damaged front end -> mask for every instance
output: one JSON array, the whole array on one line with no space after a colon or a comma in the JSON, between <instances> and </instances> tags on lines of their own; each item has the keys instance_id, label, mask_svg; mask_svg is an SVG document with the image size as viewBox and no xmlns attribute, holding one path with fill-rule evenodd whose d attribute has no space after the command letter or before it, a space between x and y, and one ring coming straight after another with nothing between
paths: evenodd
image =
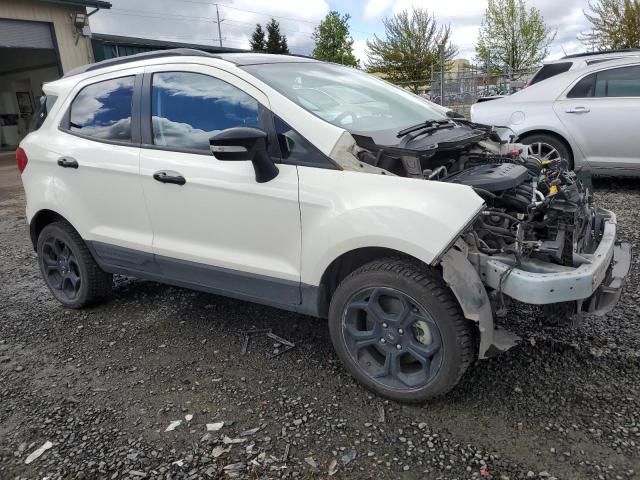
<instances>
[{"instance_id":1,"label":"damaged front end","mask_svg":"<svg viewBox=\"0 0 640 480\"><path fill-rule=\"evenodd\" d=\"M485 200L485 208L440 260L444 278L455 294L466 317L478 323L481 335L480 358L486 357L513 346L516 337L494 327L494 317L508 317L509 306L515 301L542 306L543 315L555 320L569 321L587 313L603 315L611 310L618 301L631 261L630 245L616 241L616 216L611 212L594 205L592 192L569 167L566 160L551 161L530 155L527 147L502 138L493 128L462 121L437 121L398 132L398 146L378 146L371 137L353 135L357 145L356 154L361 162L401 176L468 185Z\"/></svg>"}]
</instances>

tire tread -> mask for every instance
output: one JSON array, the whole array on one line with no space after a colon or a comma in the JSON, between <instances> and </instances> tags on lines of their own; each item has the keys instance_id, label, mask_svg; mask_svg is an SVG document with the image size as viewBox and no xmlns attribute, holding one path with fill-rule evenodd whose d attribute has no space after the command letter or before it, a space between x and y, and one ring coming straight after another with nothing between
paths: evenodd
<instances>
[{"instance_id":1,"label":"tire tread","mask_svg":"<svg viewBox=\"0 0 640 480\"><path fill-rule=\"evenodd\" d=\"M44 228L53 227L58 228L66 233L72 240L77 251L76 254L80 257L86 268L87 272L87 277L85 281L88 287L86 297L76 306L72 306L69 308L82 308L94 305L102 300L111 292L113 283L113 276L103 271L95 261L89 249L84 241L77 231L68 223L64 221L57 221L49 224Z\"/></svg>"},{"instance_id":2,"label":"tire tread","mask_svg":"<svg viewBox=\"0 0 640 480\"><path fill-rule=\"evenodd\" d=\"M354 277L369 272L387 272L419 284L421 288L428 290L435 296L452 319L457 341L461 351L461 356L456 376L448 382L447 386L428 398L439 398L450 392L458 383L469 367L476 360L475 330L471 328L470 323L463 315L460 307L455 297L438 272L413 259L400 256L396 257L387 257L375 260L353 271L342 280L341 284Z\"/></svg>"}]
</instances>

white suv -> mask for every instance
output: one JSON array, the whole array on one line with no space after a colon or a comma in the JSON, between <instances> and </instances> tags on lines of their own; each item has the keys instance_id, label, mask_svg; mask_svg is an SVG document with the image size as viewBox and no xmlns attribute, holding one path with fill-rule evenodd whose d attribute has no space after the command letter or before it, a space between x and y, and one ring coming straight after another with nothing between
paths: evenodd
<instances>
[{"instance_id":1,"label":"white suv","mask_svg":"<svg viewBox=\"0 0 640 480\"><path fill-rule=\"evenodd\" d=\"M123 274L257 302L328 319L332 341L348 370L365 386L392 399L417 402L450 390L475 358L485 358L514 345L515 336L494 326L495 313L504 314L513 300L539 305L568 317L586 312L605 313L616 304L630 261L629 245L617 245L615 214L593 206L592 197L563 163L543 162L527 154L526 148L502 141L495 130L448 118L418 97L354 69L303 58L257 54L208 54L188 49L143 54L87 66L46 85L37 129L25 138L16 154L27 198L27 215L42 274L53 295L65 306L77 309L101 299L111 288L113 274Z\"/></svg>"}]
</instances>

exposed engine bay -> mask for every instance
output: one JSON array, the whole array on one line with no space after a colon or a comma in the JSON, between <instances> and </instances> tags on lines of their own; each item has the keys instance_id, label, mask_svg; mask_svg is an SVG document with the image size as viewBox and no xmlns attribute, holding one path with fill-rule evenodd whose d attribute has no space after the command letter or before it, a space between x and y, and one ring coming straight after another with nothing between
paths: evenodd
<instances>
[{"instance_id":1,"label":"exposed engine bay","mask_svg":"<svg viewBox=\"0 0 640 480\"><path fill-rule=\"evenodd\" d=\"M473 249L488 255L511 255L516 265L524 265L528 259L565 266L576 267L588 260L583 256L593 253L602 231L602 220L593 204L592 194L578 179L566 160L547 161L528 154L528 147L500 137L494 128L463 121L444 120L424 124L398 132L399 144L393 147L377 145L371 137L352 135L361 149L358 154L360 161L401 176L468 185L485 200L486 207L465 235L465 240ZM436 132L447 130L452 133L455 128L458 133L448 141L434 143Z\"/></svg>"}]
</instances>

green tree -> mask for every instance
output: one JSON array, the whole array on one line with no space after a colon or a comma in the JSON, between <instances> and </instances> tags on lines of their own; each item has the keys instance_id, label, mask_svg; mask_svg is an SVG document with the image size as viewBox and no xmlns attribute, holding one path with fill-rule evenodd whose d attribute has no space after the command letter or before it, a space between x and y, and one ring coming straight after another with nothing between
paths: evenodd
<instances>
[{"instance_id":1,"label":"green tree","mask_svg":"<svg viewBox=\"0 0 640 480\"><path fill-rule=\"evenodd\" d=\"M266 48L266 53L283 54L288 54L289 52L286 36L280 33L280 27L278 22L273 17L266 26L267 35Z\"/></svg>"},{"instance_id":2,"label":"green tree","mask_svg":"<svg viewBox=\"0 0 640 480\"><path fill-rule=\"evenodd\" d=\"M313 51L312 56L317 59L347 65L358 66L358 61L353 53L353 40L349 33L349 14L340 15L337 11L330 11L315 29L313 35L315 42L315 47Z\"/></svg>"},{"instance_id":3,"label":"green tree","mask_svg":"<svg viewBox=\"0 0 640 480\"><path fill-rule=\"evenodd\" d=\"M589 2L590 13L585 12L585 16L592 26L591 32L581 34L578 38L589 48L593 50L598 50L632 48L640 48L640 0L600 0L596 2Z\"/></svg>"},{"instance_id":4,"label":"green tree","mask_svg":"<svg viewBox=\"0 0 640 480\"><path fill-rule=\"evenodd\" d=\"M266 40L265 33L260 23L258 23L251 37L250 42L250 46L252 51L262 52L266 51Z\"/></svg>"},{"instance_id":5,"label":"green tree","mask_svg":"<svg viewBox=\"0 0 640 480\"><path fill-rule=\"evenodd\" d=\"M489 0L482 23L478 42L476 46L477 60L489 66L491 70L512 73L530 69L540 64L548 56L550 43L554 40L556 33L547 26L539 10L532 6L528 11L524 0Z\"/></svg>"},{"instance_id":6,"label":"green tree","mask_svg":"<svg viewBox=\"0 0 640 480\"><path fill-rule=\"evenodd\" d=\"M383 20L385 31L385 39L374 36L373 41L367 41L367 45L369 61L367 67L369 71L380 73L388 80L394 83L409 83L414 92L419 92L419 82L426 82L431 73L431 69L440 70L441 57L440 52L443 46L445 64L453 59L457 52L457 48L450 43L451 33L450 26L438 26L434 16L428 13L426 9L413 8L410 13L406 10Z\"/></svg>"}]
</instances>

